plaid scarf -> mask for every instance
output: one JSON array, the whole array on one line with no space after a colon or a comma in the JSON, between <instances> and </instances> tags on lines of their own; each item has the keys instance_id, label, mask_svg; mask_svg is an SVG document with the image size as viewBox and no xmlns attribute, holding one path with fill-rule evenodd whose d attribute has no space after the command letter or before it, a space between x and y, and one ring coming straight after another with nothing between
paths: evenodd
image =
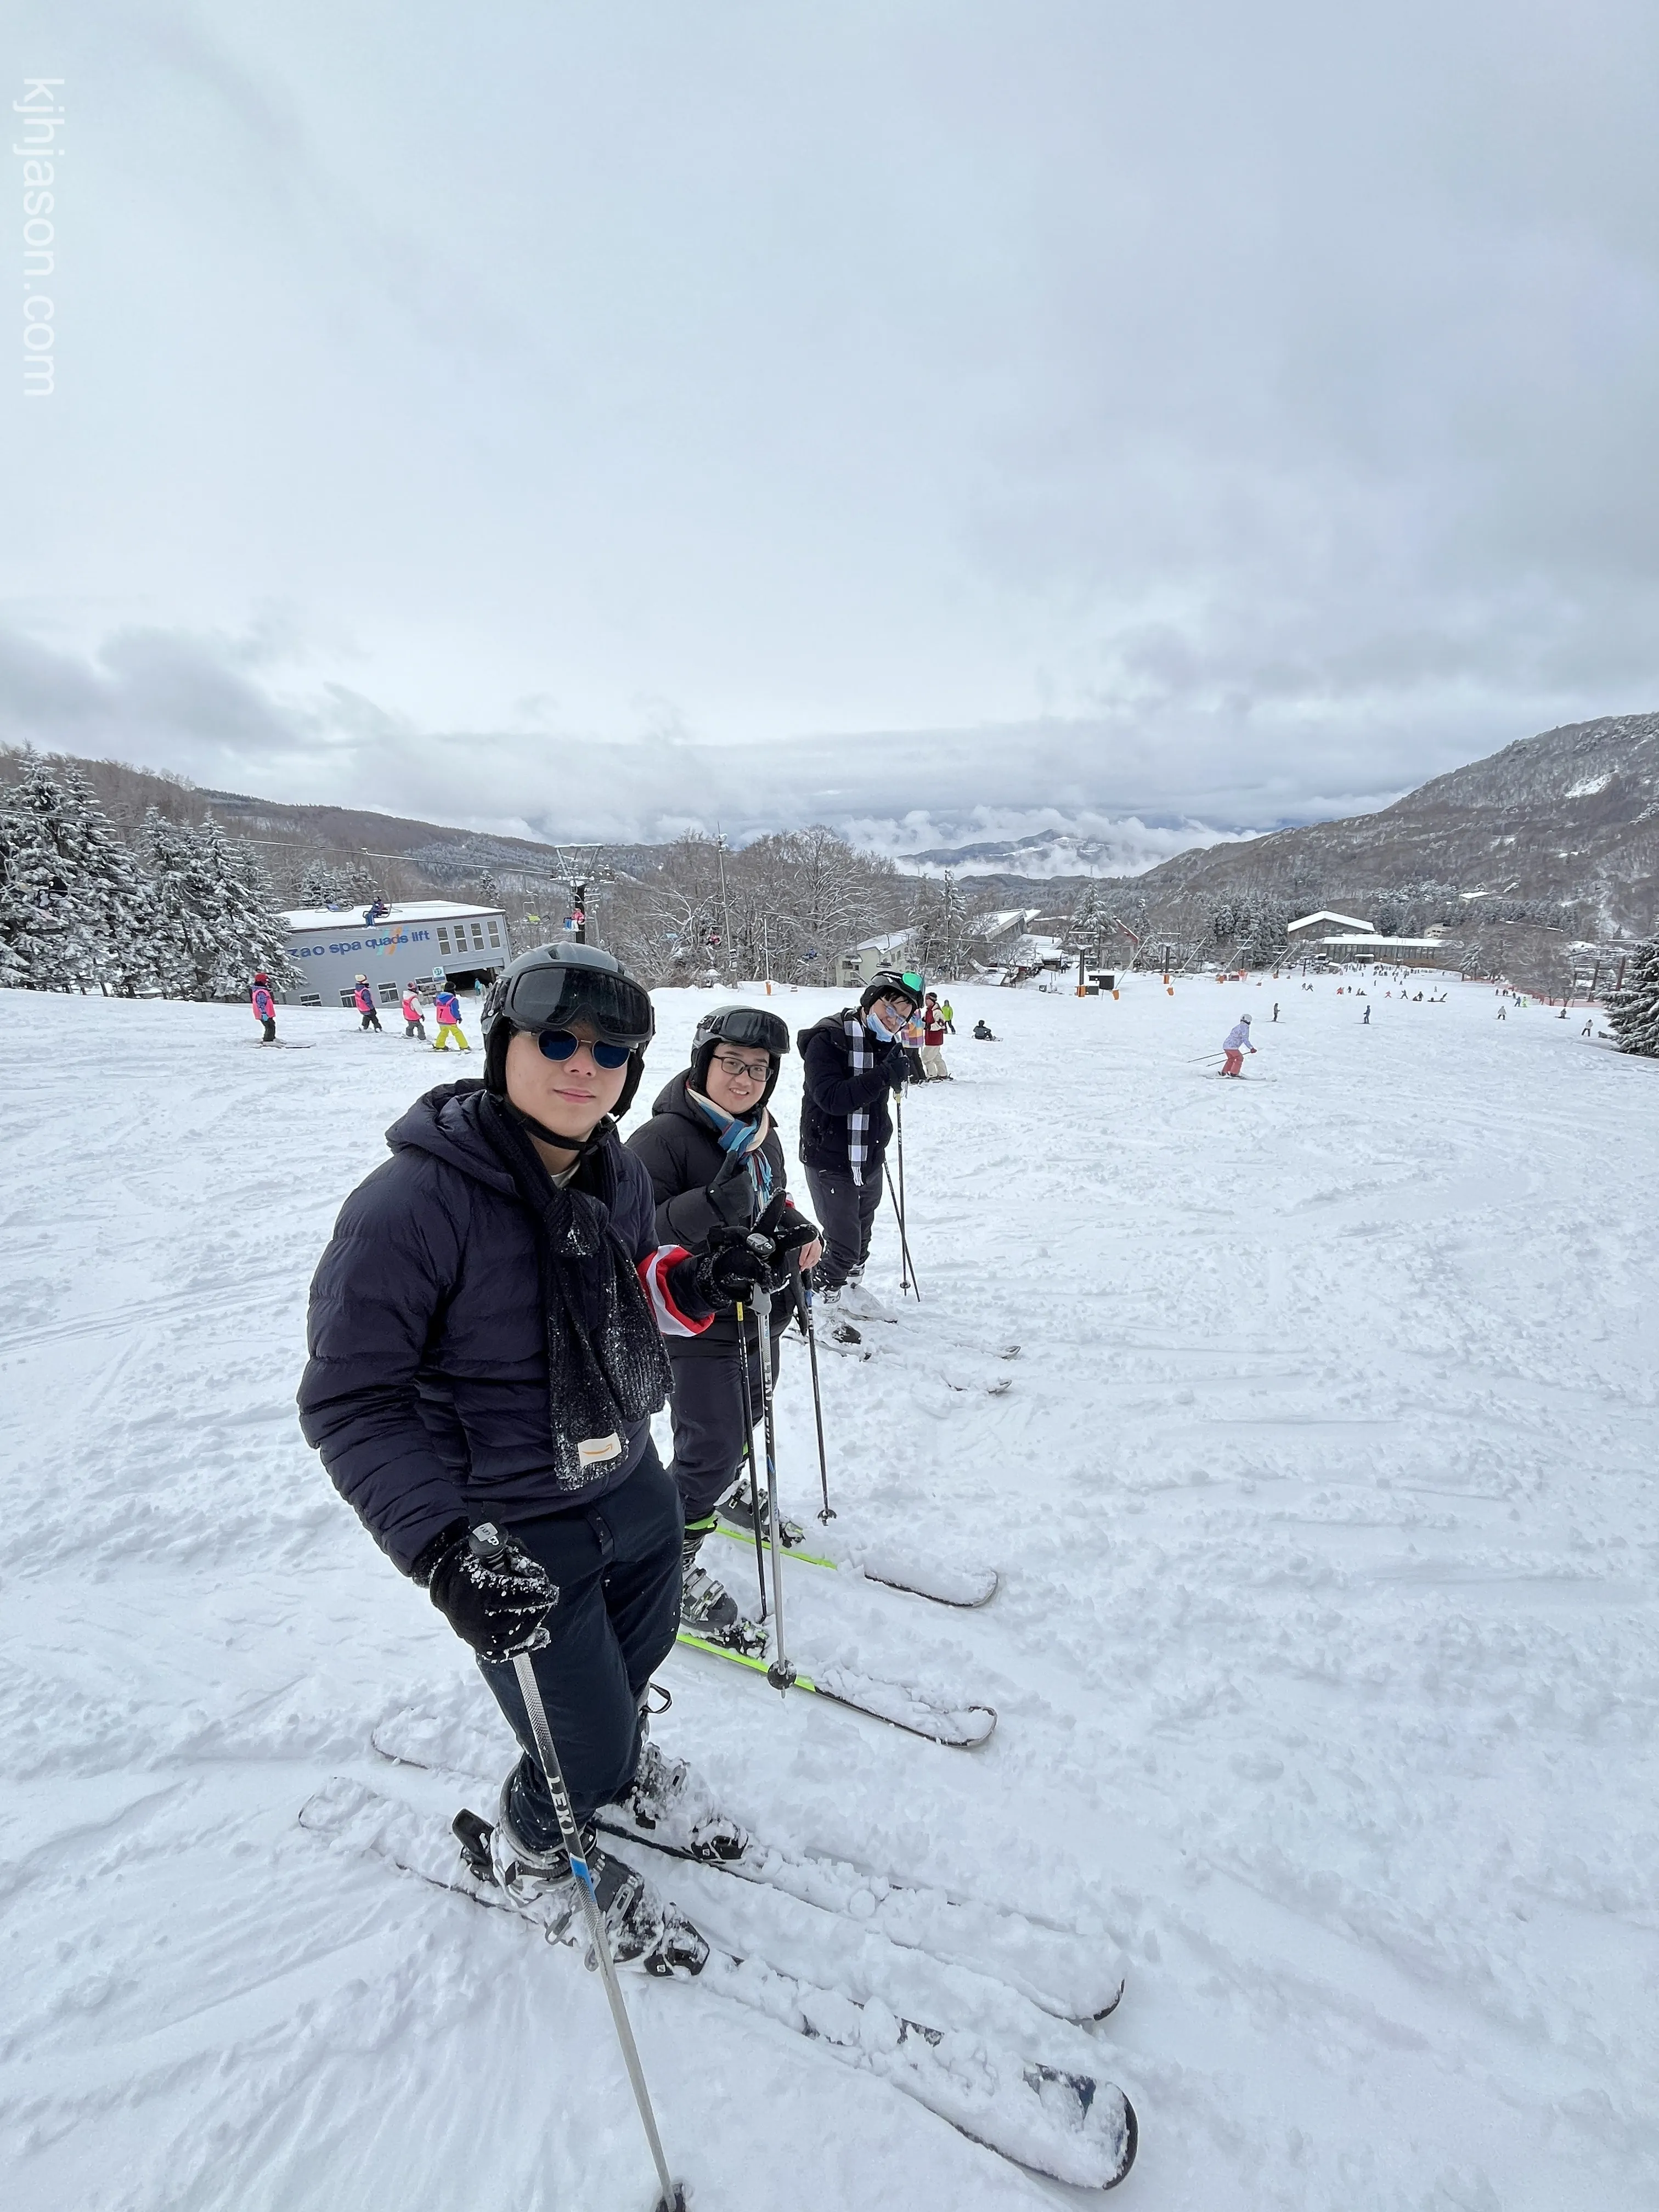
<instances>
[{"instance_id":1,"label":"plaid scarf","mask_svg":"<svg viewBox=\"0 0 1659 2212\"><path fill-rule=\"evenodd\" d=\"M848 1116L848 1156L853 1181L861 1188L864 1181L864 1169L868 1158L869 1111L861 1108ZM843 1026L849 1041L849 1059L851 1072L855 1075L874 1068L876 1060L865 1018L856 1013L845 1020Z\"/></svg>"}]
</instances>

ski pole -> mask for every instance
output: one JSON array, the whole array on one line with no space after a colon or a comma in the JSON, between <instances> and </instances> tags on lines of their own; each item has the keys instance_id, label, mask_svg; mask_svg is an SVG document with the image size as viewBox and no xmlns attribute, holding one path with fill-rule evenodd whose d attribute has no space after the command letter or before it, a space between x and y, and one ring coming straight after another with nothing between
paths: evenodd
<instances>
[{"instance_id":1,"label":"ski pole","mask_svg":"<svg viewBox=\"0 0 1659 2212\"><path fill-rule=\"evenodd\" d=\"M769 1319L773 1293L763 1285L755 1285L755 1296L762 1386L763 1424L767 1458L769 1520L769 1538L772 1560L775 1627L775 1656L767 1670L768 1680L781 1692L787 1692L797 1678L787 1658L781 1567L782 1546L777 1491Z\"/></svg>"},{"instance_id":2,"label":"ski pole","mask_svg":"<svg viewBox=\"0 0 1659 2212\"><path fill-rule=\"evenodd\" d=\"M898 1207L902 1224L904 1218L906 1198L902 1121L902 1087L895 1096L895 1115L896 1142ZM908 1249L905 1255L908 1264Z\"/></svg>"},{"instance_id":3,"label":"ski pole","mask_svg":"<svg viewBox=\"0 0 1659 2212\"><path fill-rule=\"evenodd\" d=\"M750 1509L759 1588L759 1609L761 1623L765 1623L768 1614L764 1555L759 1504L758 1470L744 1304L740 1300L736 1302L735 1311L738 1336L738 1374L749 1475Z\"/></svg>"},{"instance_id":4,"label":"ski pole","mask_svg":"<svg viewBox=\"0 0 1659 2212\"><path fill-rule=\"evenodd\" d=\"M902 1200L895 1185L891 1171L887 1170L884 1162L884 1170L890 1198L892 1201L898 1222L901 1239L903 1274L901 1286L906 1291L913 1292L920 1304L920 1291L908 1249Z\"/></svg>"},{"instance_id":5,"label":"ski pole","mask_svg":"<svg viewBox=\"0 0 1659 2212\"><path fill-rule=\"evenodd\" d=\"M811 1295L804 1274L798 1270L793 1279L794 1294L803 1331L807 1340L823 1505L817 1517L825 1525L836 1516L829 1500L827 1466L817 1346Z\"/></svg>"},{"instance_id":6,"label":"ski pole","mask_svg":"<svg viewBox=\"0 0 1659 2212\"><path fill-rule=\"evenodd\" d=\"M529 1651L513 1654L513 1667L527 1712L544 1779L554 1803L569 1863L577 1881L592 1947L662 2191L655 2212L684 2212L684 2195L670 2173L594 1888ZM486 1559L499 1554L503 1543L491 1525L474 1528L468 1540L475 1554Z\"/></svg>"}]
</instances>

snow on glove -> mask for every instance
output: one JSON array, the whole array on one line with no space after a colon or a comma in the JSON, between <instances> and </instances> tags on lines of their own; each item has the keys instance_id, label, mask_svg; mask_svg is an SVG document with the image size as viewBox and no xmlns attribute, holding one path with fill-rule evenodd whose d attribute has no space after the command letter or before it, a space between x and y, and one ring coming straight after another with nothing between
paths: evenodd
<instances>
[{"instance_id":1,"label":"snow on glove","mask_svg":"<svg viewBox=\"0 0 1659 2212\"><path fill-rule=\"evenodd\" d=\"M484 1661L500 1664L537 1644L561 1593L544 1569L511 1535L500 1535L491 1524L460 1534L441 1552L431 1571L428 1589L433 1601L456 1632Z\"/></svg>"},{"instance_id":2,"label":"snow on glove","mask_svg":"<svg viewBox=\"0 0 1659 2212\"><path fill-rule=\"evenodd\" d=\"M804 1216L794 1215L775 1234L774 1243L776 1263L787 1278L791 1270L790 1263L794 1255L821 1237L822 1233L817 1225Z\"/></svg>"},{"instance_id":3,"label":"snow on glove","mask_svg":"<svg viewBox=\"0 0 1659 2212\"><path fill-rule=\"evenodd\" d=\"M739 1302L748 1302L757 1285L773 1291L781 1287L783 1278L777 1273L770 1240L757 1235L750 1237L734 1230L711 1235L709 1249L696 1262L696 1284L700 1296L716 1310L728 1310Z\"/></svg>"}]
</instances>

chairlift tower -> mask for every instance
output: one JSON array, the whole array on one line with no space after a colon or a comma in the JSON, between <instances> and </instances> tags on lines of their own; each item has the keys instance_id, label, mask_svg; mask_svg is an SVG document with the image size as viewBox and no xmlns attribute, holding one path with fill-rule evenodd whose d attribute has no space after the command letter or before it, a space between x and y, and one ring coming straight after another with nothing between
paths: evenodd
<instances>
[{"instance_id":1,"label":"chairlift tower","mask_svg":"<svg viewBox=\"0 0 1659 2212\"><path fill-rule=\"evenodd\" d=\"M556 879L570 892L574 933L576 942L587 943L587 906L589 890L615 880L616 872L605 860L604 847L598 845L554 846Z\"/></svg>"}]
</instances>

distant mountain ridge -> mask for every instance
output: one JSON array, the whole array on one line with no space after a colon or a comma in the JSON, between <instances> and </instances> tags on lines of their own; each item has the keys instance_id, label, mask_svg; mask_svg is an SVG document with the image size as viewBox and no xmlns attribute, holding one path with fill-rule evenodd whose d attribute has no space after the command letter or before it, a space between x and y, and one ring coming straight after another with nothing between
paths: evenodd
<instances>
[{"instance_id":1,"label":"distant mountain ridge","mask_svg":"<svg viewBox=\"0 0 1659 2212\"><path fill-rule=\"evenodd\" d=\"M1540 733L1433 780L1375 813L1271 833L1261 837L1177 855L1151 871L1122 880L1151 902L1257 891L1291 895L1305 883L1364 913L1368 902L1410 884L1428 882L1581 905L1586 935L1641 936L1659 928L1659 713L1609 716Z\"/></svg>"}]
</instances>

